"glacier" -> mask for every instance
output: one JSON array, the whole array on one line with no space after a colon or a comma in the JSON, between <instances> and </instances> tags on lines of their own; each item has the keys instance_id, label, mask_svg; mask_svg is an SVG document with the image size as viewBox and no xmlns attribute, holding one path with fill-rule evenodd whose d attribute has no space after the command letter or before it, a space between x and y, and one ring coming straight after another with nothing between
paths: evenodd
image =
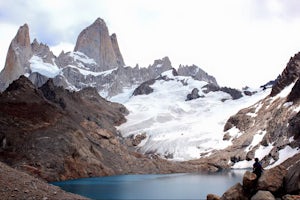
<instances>
[{"instance_id":1,"label":"glacier","mask_svg":"<svg viewBox=\"0 0 300 200\"><path fill-rule=\"evenodd\" d=\"M204 93L202 89L208 82L194 80L193 78L185 76L173 76L170 70L162 74L162 76L167 76L170 81L158 80L151 86L154 90L152 94L135 96L127 95L133 90L128 90L127 94L122 93L110 99L112 101L117 101L125 105L129 111L127 118L127 122L117 128L123 136L127 137L145 133L147 137L137 147L139 151L145 154L155 154L168 159L178 161L185 161L199 158L210 155L213 150L222 149L231 145L231 141L223 141L223 129L227 119L241 109L251 105L255 103L269 94L270 90L260 90L252 96L244 96L237 100L233 100L229 94L221 91ZM190 101L186 101L186 96L190 93L193 88L197 88L201 97Z\"/></svg>"}]
</instances>

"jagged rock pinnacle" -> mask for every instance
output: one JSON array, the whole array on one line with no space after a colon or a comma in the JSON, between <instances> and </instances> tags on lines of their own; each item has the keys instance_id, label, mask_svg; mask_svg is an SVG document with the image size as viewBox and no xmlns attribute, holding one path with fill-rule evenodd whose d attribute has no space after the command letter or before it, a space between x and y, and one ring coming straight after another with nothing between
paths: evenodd
<instances>
[{"instance_id":1,"label":"jagged rock pinnacle","mask_svg":"<svg viewBox=\"0 0 300 200\"><path fill-rule=\"evenodd\" d=\"M74 51L79 51L85 54L89 57L94 59L99 66L98 71L103 71L117 67L124 66L124 62L121 54L119 48L115 33L110 37L109 32L105 22L101 18L97 18L95 22L91 25L86 28L79 34Z\"/></svg>"},{"instance_id":2,"label":"jagged rock pinnacle","mask_svg":"<svg viewBox=\"0 0 300 200\"><path fill-rule=\"evenodd\" d=\"M28 61L32 55L31 47L30 43L29 28L27 24L24 24L24 25L20 27L16 35L12 41L9 47L8 51L4 68L1 72L0 75L0 91L4 90L12 81L16 79L21 75L25 74L26 73L25 69L28 65Z\"/></svg>"}]
</instances>

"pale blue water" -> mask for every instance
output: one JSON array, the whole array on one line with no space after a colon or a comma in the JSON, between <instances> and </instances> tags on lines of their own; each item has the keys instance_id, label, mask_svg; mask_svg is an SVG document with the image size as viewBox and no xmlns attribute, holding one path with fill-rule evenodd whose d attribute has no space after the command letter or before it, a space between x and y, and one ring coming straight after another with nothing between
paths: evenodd
<instances>
[{"instance_id":1,"label":"pale blue water","mask_svg":"<svg viewBox=\"0 0 300 200\"><path fill-rule=\"evenodd\" d=\"M221 195L229 188L238 182L241 182L244 171L232 171L213 174L195 174L189 173L157 175L127 175L103 177L91 178L87 178L51 183L62 188L63 190L74 193L94 199L116 199L120 200L131 199L206 199L206 195L210 193Z\"/></svg>"}]
</instances>

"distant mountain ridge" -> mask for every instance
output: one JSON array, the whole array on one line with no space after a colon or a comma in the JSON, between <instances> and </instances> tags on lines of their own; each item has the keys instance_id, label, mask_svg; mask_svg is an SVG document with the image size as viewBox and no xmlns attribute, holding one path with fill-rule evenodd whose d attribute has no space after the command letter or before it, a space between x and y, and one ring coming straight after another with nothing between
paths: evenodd
<instances>
[{"instance_id":1,"label":"distant mountain ridge","mask_svg":"<svg viewBox=\"0 0 300 200\"><path fill-rule=\"evenodd\" d=\"M99 93L105 97L110 97L122 92L124 88L135 87L145 81L155 78L165 71L172 69L173 67L168 57L157 60L155 60L153 64L146 68L141 68L137 66L133 68L126 66L119 47L116 34L109 35L108 29L103 19L99 18L89 26L82 31L79 35L73 52L63 52L57 57L52 53L47 45L37 42L36 38L31 45L30 43L29 28L27 24L21 26L16 36L12 41L8 52L5 66L0 75L0 91L4 91L12 81L17 79L21 75L27 76L35 85L40 86L44 84L48 78L53 78L54 84L72 90L80 90L86 87L95 87ZM218 85L216 79L198 67L194 65L192 66L180 66L177 73L186 76L192 76L194 79L206 81L217 86Z\"/></svg>"}]
</instances>

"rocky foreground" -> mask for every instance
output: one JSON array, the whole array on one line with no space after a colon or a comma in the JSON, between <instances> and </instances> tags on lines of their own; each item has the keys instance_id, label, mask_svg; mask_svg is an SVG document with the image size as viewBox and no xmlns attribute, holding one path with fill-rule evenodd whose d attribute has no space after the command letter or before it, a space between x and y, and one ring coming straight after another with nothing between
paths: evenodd
<instances>
[{"instance_id":1,"label":"rocky foreground","mask_svg":"<svg viewBox=\"0 0 300 200\"><path fill-rule=\"evenodd\" d=\"M216 195L212 194L207 194L207 200L248 200L248 199L255 200L273 200L277 199L288 200L295 200L300 199L300 184L299 186L300 175L299 171L300 167L300 155L297 155L290 159L289 159L282 164L268 170L265 170L261 177L257 181L257 178L255 174L249 171L245 172L242 182L242 184L238 183L230 188L220 197ZM293 161L298 160L297 163Z\"/></svg>"},{"instance_id":2,"label":"rocky foreground","mask_svg":"<svg viewBox=\"0 0 300 200\"><path fill-rule=\"evenodd\" d=\"M21 172L12 168L1 162L0 163L0 172L1 174L0 179L0 183L1 187L0 192L1 199L7 199L5 200L14 199L29 199L27 200L34 199L46 200L67 199L86 199L84 197L70 193L65 192L58 187L53 185L51 185L40 179L29 175L27 173Z\"/></svg>"}]
</instances>

